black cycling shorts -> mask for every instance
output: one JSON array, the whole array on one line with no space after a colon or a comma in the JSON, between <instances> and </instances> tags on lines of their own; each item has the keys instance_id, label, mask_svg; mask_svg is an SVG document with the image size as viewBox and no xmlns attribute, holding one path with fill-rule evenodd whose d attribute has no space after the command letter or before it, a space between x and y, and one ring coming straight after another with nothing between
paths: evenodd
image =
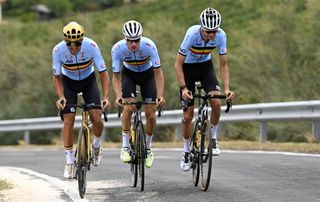
<instances>
[{"instance_id":1,"label":"black cycling shorts","mask_svg":"<svg viewBox=\"0 0 320 202\"><path fill-rule=\"evenodd\" d=\"M155 101L157 96L157 92L154 74L154 71L152 67L145 71L141 72L135 72L130 70L125 67L123 67L121 73L122 93L122 97L125 98L134 98L137 96L136 93L136 85L140 86L141 96L143 101Z\"/></svg>"},{"instance_id":2,"label":"black cycling shorts","mask_svg":"<svg viewBox=\"0 0 320 202\"><path fill-rule=\"evenodd\" d=\"M195 82L200 81L203 89L206 93L208 93L212 91L220 91L220 87L213 66L211 59L207 61L202 63L184 63L183 66L184 77L188 90L192 91L192 94L195 94ZM192 99L188 104L188 106L194 106L194 99ZM180 93L180 100L182 100L181 94L181 90Z\"/></svg>"},{"instance_id":3,"label":"black cycling shorts","mask_svg":"<svg viewBox=\"0 0 320 202\"><path fill-rule=\"evenodd\" d=\"M90 76L83 80L77 81L79 80L73 80L69 78L66 76L62 76L62 82L64 90L64 95L67 101L67 104L62 113L75 113L76 109L73 107L68 106L68 104L77 104L78 93L82 92L83 98L86 105L101 105L99 89L96 80L95 73L92 73ZM90 109L96 108L97 109L101 109L101 107L96 107L92 106L94 107L87 107Z\"/></svg>"}]
</instances>

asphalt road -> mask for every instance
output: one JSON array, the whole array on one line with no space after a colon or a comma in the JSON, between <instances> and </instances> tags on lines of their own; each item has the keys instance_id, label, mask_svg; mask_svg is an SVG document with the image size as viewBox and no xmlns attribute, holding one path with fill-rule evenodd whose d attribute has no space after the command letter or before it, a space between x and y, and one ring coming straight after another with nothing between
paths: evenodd
<instances>
[{"instance_id":1,"label":"asphalt road","mask_svg":"<svg viewBox=\"0 0 320 202\"><path fill-rule=\"evenodd\" d=\"M182 172L179 165L181 154L180 149L168 149L154 150L155 161L152 168L146 170L145 192L139 192L138 189L130 186L131 180L128 164L121 163L119 157L120 149L103 150L103 161L100 167L92 167L92 169L88 174L87 192L85 198L91 201L199 201L256 201L292 201L302 202L320 201L320 193L319 189L320 185L320 155L298 155L290 153L283 153L247 152L225 151L218 157L214 157L213 173L209 189L205 192L201 191L200 187L194 187L192 183L192 177L191 172ZM77 193L77 188L76 181L64 180L62 177L65 160L63 151L58 149L32 150L25 150L21 151L0 149L0 166L6 166L24 168L52 177L68 185ZM76 200L62 190L61 199L68 201Z\"/></svg>"}]
</instances>

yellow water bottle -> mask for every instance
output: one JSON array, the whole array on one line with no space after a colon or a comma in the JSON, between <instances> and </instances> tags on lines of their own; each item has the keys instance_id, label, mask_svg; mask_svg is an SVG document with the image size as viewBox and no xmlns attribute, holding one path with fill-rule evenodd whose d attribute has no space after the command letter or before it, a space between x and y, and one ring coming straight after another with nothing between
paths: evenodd
<instances>
[{"instance_id":1,"label":"yellow water bottle","mask_svg":"<svg viewBox=\"0 0 320 202\"><path fill-rule=\"evenodd\" d=\"M135 141L135 131L131 126L131 129L130 132L131 130L130 134L131 142L134 143Z\"/></svg>"},{"instance_id":2,"label":"yellow water bottle","mask_svg":"<svg viewBox=\"0 0 320 202\"><path fill-rule=\"evenodd\" d=\"M199 129L197 129L196 132L196 146L199 147L200 145L200 138L201 134Z\"/></svg>"}]
</instances>

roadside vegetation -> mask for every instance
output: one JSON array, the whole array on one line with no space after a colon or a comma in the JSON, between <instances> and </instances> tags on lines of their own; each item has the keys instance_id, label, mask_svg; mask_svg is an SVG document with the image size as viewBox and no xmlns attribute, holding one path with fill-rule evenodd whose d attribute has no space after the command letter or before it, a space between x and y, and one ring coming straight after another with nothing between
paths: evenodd
<instances>
[{"instance_id":1,"label":"roadside vegetation","mask_svg":"<svg viewBox=\"0 0 320 202\"><path fill-rule=\"evenodd\" d=\"M4 12L4 22L0 27L1 48L0 52L1 70L0 85L1 96L0 103L0 120L40 117L56 116L55 102L56 98L52 84L51 61L51 53L53 46L62 40L62 28L69 20L75 20L84 25L87 35L97 41L105 59L111 76L111 58L110 51L113 44L122 38L121 30L124 22L130 19L136 19L142 23L144 30L144 35L153 39L158 47L165 76L165 93L167 104L164 110L176 109L180 107L178 97L178 87L173 69L176 54L187 28L193 24L198 24L199 13L206 7L211 6L219 10L223 17L222 27L228 35L228 53L231 83L231 88L237 95L233 105L256 103L313 100L319 99L320 95L319 69L320 59L320 20L320 2L316 0L273 0L267 1L245 0L218 0L213 2L205 0L150 0L137 3L128 3L93 12L85 12L81 9L76 12L66 13L62 17L46 22L39 22L27 18L23 19L16 17L13 10L6 19ZM272 123L268 125L268 141L273 142L298 142L311 143L315 142L309 121ZM249 123L222 124L219 137L222 141L245 140L255 142L259 139L259 123ZM60 137L60 131L39 131L31 132L33 144L50 144ZM176 136L174 127L168 127L156 133L155 141L175 141ZM0 144L18 144L22 133L0 133ZM120 141L120 129L109 129L107 141L114 142ZM53 1L56 7L61 3L70 1ZM218 62L215 61L216 72L219 76ZM113 104L114 98L113 91L110 98ZM117 113L115 109L109 113ZM218 58L216 52L213 58Z\"/></svg>"},{"instance_id":2,"label":"roadside vegetation","mask_svg":"<svg viewBox=\"0 0 320 202\"><path fill-rule=\"evenodd\" d=\"M13 185L7 181L6 180L0 179L0 197L1 195L1 191L3 190L12 189L13 187Z\"/></svg>"}]
</instances>

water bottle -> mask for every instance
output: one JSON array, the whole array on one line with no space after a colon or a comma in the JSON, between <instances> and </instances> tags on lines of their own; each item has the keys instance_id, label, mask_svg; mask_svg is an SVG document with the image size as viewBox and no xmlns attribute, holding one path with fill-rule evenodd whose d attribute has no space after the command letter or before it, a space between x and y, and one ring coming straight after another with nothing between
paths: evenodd
<instances>
[{"instance_id":1,"label":"water bottle","mask_svg":"<svg viewBox=\"0 0 320 202\"><path fill-rule=\"evenodd\" d=\"M132 144L134 144L135 140L135 131L131 125L130 136Z\"/></svg>"}]
</instances>

